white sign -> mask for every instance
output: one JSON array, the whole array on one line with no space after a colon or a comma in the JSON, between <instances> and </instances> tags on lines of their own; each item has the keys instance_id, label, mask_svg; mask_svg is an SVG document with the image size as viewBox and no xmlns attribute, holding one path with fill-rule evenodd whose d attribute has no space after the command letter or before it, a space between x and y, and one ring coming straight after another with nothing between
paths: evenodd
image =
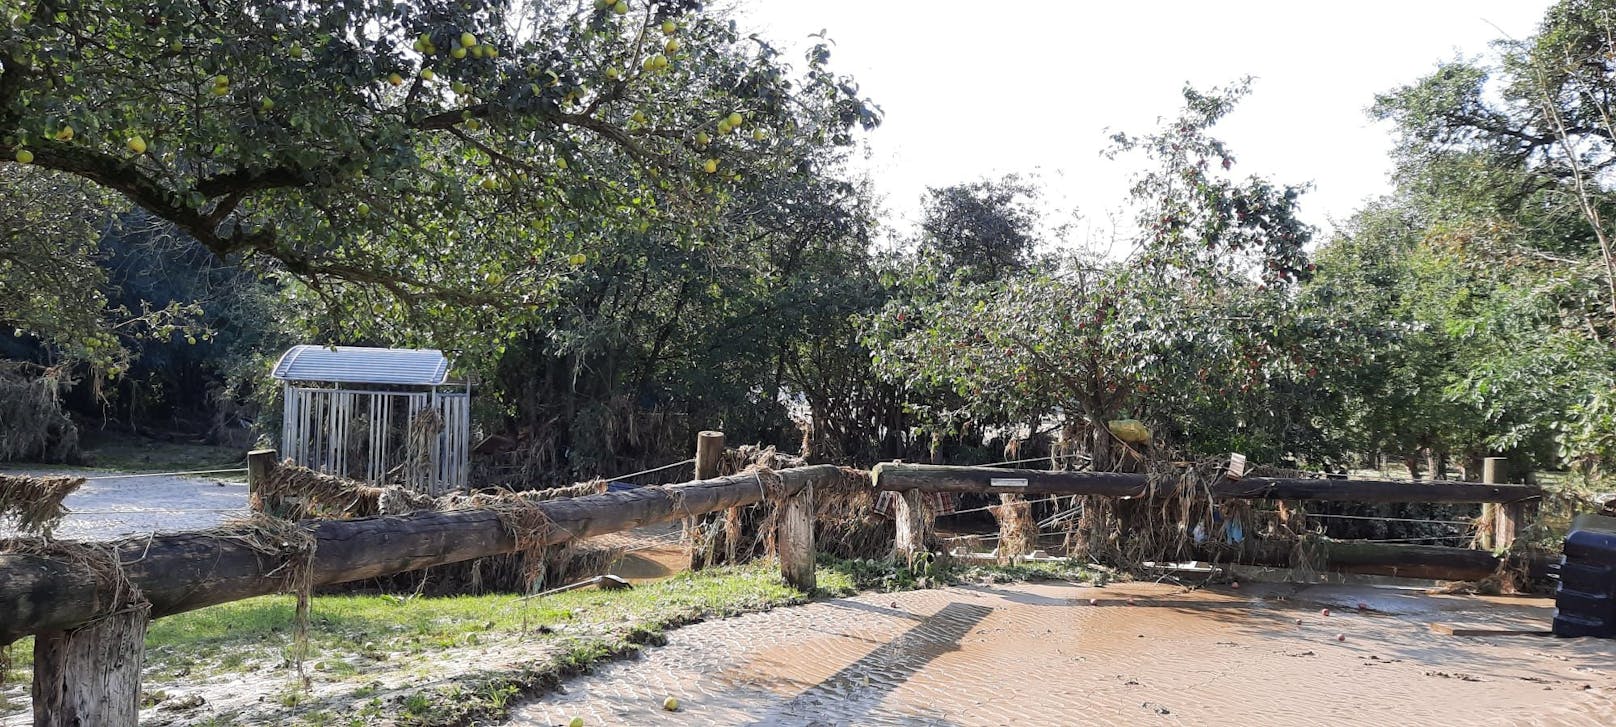
<instances>
[{"instance_id":1,"label":"white sign","mask_svg":"<svg viewBox=\"0 0 1616 727\"><path fill-rule=\"evenodd\" d=\"M1026 488L1029 482L1023 478L990 478L990 486L997 488L1001 487L1006 488Z\"/></svg>"},{"instance_id":2,"label":"white sign","mask_svg":"<svg viewBox=\"0 0 1616 727\"><path fill-rule=\"evenodd\" d=\"M1247 464L1247 459L1243 454L1237 453L1231 453L1229 466L1226 472L1228 479L1238 480L1242 478L1245 472Z\"/></svg>"}]
</instances>

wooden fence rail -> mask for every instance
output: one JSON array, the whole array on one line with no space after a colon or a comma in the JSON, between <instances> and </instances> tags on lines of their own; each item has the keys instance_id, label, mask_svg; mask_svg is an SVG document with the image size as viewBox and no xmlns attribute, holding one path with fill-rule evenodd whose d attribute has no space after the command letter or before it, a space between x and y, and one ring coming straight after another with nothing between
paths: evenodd
<instances>
[{"instance_id":1,"label":"wooden fence rail","mask_svg":"<svg viewBox=\"0 0 1616 727\"><path fill-rule=\"evenodd\" d=\"M150 605L150 616L155 618L227 602L289 590L286 575L297 566L300 548L277 554L228 531L130 538L105 544L122 564L124 575ZM315 539L311 571L314 586L347 582L512 552L518 547L496 512L487 508L388 517L308 522L302 528ZM644 488L532 503L550 521L539 544L556 544L760 502L766 495L757 477L750 473L677 485ZM104 581L88 563L64 561L53 556L0 552L0 645L32 633L73 629L103 616L116 607ZM797 496L815 479L840 477L839 467L822 465L777 471L785 496Z\"/></svg>"},{"instance_id":2,"label":"wooden fence rail","mask_svg":"<svg viewBox=\"0 0 1616 727\"><path fill-rule=\"evenodd\" d=\"M871 477L876 489L900 491L915 490L933 492L1064 495L1093 495L1115 497L1143 497L1149 494L1149 476L1137 473L1052 471L896 463L881 463L872 468ZM1210 485L1208 495L1215 499L1268 499L1333 501L1367 503L1511 503L1541 498L1543 489L1533 485L1438 481L1411 482L1368 480L1248 477L1241 479L1224 479Z\"/></svg>"},{"instance_id":3,"label":"wooden fence rail","mask_svg":"<svg viewBox=\"0 0 1616 727\"><path fill-rule=\"evenodd\" d=\"M1135 473L1050 471L896 463L882 463L871 469L873 487L902 493L895 503L896 555L901 559L923 551L933 530L933 516L923 509L920 494L933 492L1142 498L1151 496L1149 476ZM1229 499L1385 503L1489 504L1484 516L1503 551L1514 541L1516 529L1521 526L1527 504L1542 497L1541 486L1497 483L1495 462L1489 462L1487 482L1368 480L1252 477L1224 479L1208 484L1206 494L1216 501ZM1485 550L1443 546L1357 541L1324 541L1314 544L1311 565L1325 570L1447 580L1476 580L1497 572L1509 564L1531 577L1542 575L1549 565L1546 558L1515 558ZM1183 556L1229 563L1275 566L1292 565L1294 544L1248 540L1238 548L1207 544Z\"/></svg>"},{"instance_id":4,"label":"wooden fence rail","mask_svg":"<svg viewBox=\"0 0 1616 727\"><path fill-rule=\"evenodd\" d=\"M134 538L93 546L114 557L127 583L114 584L87 559L67 558L52 552L0 552L0 645L35 633L35 726L136 723L143 640L148 620L244 598L294 590L293 575L305 571L313 586L358 580L517 551L518 543L494 509L470 509L363 519L309 522L298 526L315 543L311 553L283 534L278 547L273 531L185 533ZM555 544L752 504L777 496L784 499L787 522L782 523L779 545L786 580L805 591L814 589L812 524L790 523L790 517L812 518L812 482L842 476L838 466L818 465L777 471L778 489L770 493L755 473L671 485L530 503L546 520L534 545ZM267 474L260 456L252 472Z\"/></svg>"}]
</instances>

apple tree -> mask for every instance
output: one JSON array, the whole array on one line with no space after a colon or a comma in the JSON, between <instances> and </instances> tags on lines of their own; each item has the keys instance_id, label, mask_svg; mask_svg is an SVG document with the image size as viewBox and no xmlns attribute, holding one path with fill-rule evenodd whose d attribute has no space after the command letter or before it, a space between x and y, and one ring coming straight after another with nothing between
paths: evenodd
<instances>
[{"instance_id":1,"label":"apple tree","mask_svg":"<svg viewBox=\"0 0 1616 727\"><path fill-rule=\"evenodd\" d=\"M744 37L726 20L689 0L616 0L575 8L501 0L359 0L325 3L225 0L5 0L0 17L0 163L32 165L76 175L123 195L229 261L264 261L269 269L289 273L329 304L346 285L382 293L365 301L365 317L532 303L587 255L575 233L588 226L705 220L731 186L784 139L836 137L877 118L850 82L827 71L822 48L802 73L793 73L769 46ZM805 129L797 109L804 98L835 107L827 125Z\"/></svg>"}]
</instances>

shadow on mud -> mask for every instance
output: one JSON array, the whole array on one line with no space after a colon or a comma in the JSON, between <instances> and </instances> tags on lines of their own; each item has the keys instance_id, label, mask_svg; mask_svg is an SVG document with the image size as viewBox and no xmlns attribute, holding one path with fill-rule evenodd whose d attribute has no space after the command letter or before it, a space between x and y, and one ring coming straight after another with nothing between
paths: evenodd
<instances>
[{"instance_id":1,"label":"shadow on mud","mask_svg":"<svg viewBox=\"0 0 1616 727\"><path fill-rule=\"evenodd\" d=\"M819 721L828 719L835 723L862 724L889 694L940 655L960 649L958 641L995 610L986 606L954 602L947 605L933 615L922 619L910 629L750 723L754 725L775 725L805 719Z\"/></svg>"}]
</instances>

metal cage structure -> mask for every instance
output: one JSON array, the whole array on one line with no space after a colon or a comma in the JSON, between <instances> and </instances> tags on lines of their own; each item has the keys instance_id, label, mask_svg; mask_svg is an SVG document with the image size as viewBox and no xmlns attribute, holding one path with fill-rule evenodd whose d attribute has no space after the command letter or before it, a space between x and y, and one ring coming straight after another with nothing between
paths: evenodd
<instances>
[{"instance_id":1,"label":"metal cage structure","mask_svg":"<svg viewBox=\"0 0 1616 727\"><path fill-rule=\"evenodd\" d=\"M470 447L470 389L448 384L449 361L439 350L298 346L286 351L271 373L283 386L282 454L295 463L319 471L379 485L394 484L435 496L467 487Z\"/></svg>"}]
</instances>

